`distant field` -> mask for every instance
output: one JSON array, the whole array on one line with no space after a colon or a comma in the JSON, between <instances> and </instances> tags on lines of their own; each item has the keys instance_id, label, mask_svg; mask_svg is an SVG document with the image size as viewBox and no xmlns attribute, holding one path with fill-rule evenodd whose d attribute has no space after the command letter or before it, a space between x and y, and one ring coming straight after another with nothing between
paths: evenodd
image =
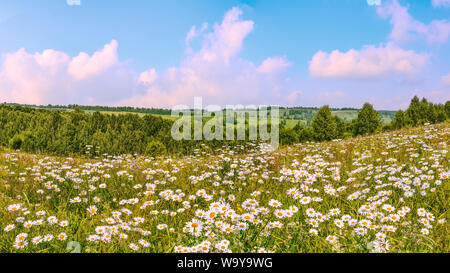
<instances>
[{"instance_id":1,"label":"distant field","mask_svg":"<svg viewBox=\"0 0 450 273\"><path fill-rule=\"evenodd\" d=\"M280 110L280 119L285 121L285 125L290 128L292 128L299 123L306 126L310 125L312 119L316 113L318 109L314 108L284 108ZM346 109L344 110L333 110L332 114L337 116L345 122L350 122L357 117L359 109ZM172 120L176 120L177 118L167 114L142 113L140 112L114 111L98 111L105 114L121 115L119 114L136 114L140 116L143 116L148 114L161 117L165 119ZM378 112L384 125L392 121L394 117L395 111L387 111L383 110ZM69 111L73 111L73 109L59 108L45 108L49 110ZM90 113L96 112L94 110L84 110L85 112Z\"/></svg>"},{"instance_id":2,"label":"distant field","mask_svg":"<svg viewBox=\"0 0 450 273\"><path fill-rule=\"evenodd\" d=\"M132 114L136 114L140 116L148 115L148 114L148 113L133 112L129 112L123 111L124 112L114 111L99 111L100 113L113 115ZM150 114L149 115L158 116L162 117L162 118L171 120L175 120L178 118L176 117L172 117L171 115L153 114L154 113ZM72 109L66 109L53 108L47 110L56 110L64 112L69 112L74 110ZM92 114L93 113L97 111L93 110L83 110L84 112Z\"/></svg>"},{"instance_id":3,"label":"distant field","mask_svg":"<svg viewBox=\"0 0 450 273\"><path fill-rule=\"evenodd\" d=\"M280 118L286 120L286 126L291 128L299 123L308 126L316 113L318 109L294 108L289 108L285 109L281 109ZM337 116L345 122L350 122L358 116L358 109L353 109L351 110L333 110L332 114ZM381 118L383 124L386 124L392 121L394 117L395 111L378 111Z\"/></svg>"}]
</instances>

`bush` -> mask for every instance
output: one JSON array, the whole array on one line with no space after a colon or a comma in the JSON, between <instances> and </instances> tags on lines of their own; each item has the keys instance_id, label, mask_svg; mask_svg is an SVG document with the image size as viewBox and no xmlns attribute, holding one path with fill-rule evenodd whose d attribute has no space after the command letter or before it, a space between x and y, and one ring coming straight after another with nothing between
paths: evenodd
<instances>
[{"instance_id":1,"label":"bush","mask_svg":"<svg viewBox=\"0 0 450 273\"><path fill-rule=\"evenodd\" d=\"M15 134L13 138L10 139L9 143L9 147L12 149L17 150L21 148L23 141L23 137L19 134Z\"/></svg>"},{"instance_id":2,"label":"bush","mask_svg":"<svg viewBox=\"0 0 450 273\"><path fill-rule=\"evenodd\" d=\"M146 154L153 156L157 156L166 153L166 146L161 142L157 140L151 140L147 145L146 150Z\"/></svg>"},{"instance_id":3,"label":"bush","mask_svg":"<svg viewBox=\"0 0 450 273\"><path fill-rule=\"evenodd\" d=\"M298 139L296 132L295 133L294 129L283 127L280 130L280 135L279 133L280 139L280 143L283 145L288 145L294 143L295 143L299 140Z\"/></svg>"},{"instance_id":4,"label":"bush","mask_svg":"<svg viewBox=\"0 0 450 273\"><path fill-rule=\"evenodd\" d=\"M35 151L37 147L36 142L36 138L32 132L23 132L20 134L16 134L9 142L9 144L10 148L16 150L21 149L27 152L31 152Z\"/></svg>"},{"instance_id":5,"label":"bush","mask_svg":"<svg viewBox=\"0 0 450 273\"><path fill-rule=\"evenodd\" d=\"M33 133L31 132L25 132L21 134L23 137L22 150L29 152L33 152L37 150L37 139Z\"/></svg>"},{"instance_id":6,"label":"bush","mask_svg":"<svg viewBox=\"0 0 450 273\"><path fill-rule=\"evenodd\" d=\"M390 124L386 124L382 126L381 130L384 132L391 131L393 128L394 127Z\"/></svg>"},{"instance_id":7,"label":"bush","mask_svg":"<svg viewBox=\"0 0 450 273\"><path fill-rule=\"evenodd\" d=\"M304 127L299 133L299 137L298 137L300 142L314 141L314 132L312 127Z\"/></svg>"}]
</instances>

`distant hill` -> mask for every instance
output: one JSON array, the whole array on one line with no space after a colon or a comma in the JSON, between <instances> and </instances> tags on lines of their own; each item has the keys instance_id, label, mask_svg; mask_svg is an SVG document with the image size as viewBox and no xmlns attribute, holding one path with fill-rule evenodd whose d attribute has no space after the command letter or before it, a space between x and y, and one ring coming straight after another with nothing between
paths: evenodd
<instances>
[{"instance_id":1,"label":"distant hill","mask_svg":"<svg viewBox=\"0 0 450 273\"><path fill-rule=\"evenodd\" d=\"M317 108L293 107L291 108L284 108L280 110L280 117L282 120L286 120L286 124L288 127L292 127L299 123L303 125L309 126L312 119L318 110ZM349 108L332 108L332 114L337 116L345 122L350 122L358 116L359 109ZM395 111L380 110L378 112L382 120L382 123L385 124L389 123L393 118L394 120Z\"/></svg>"},{"instance_id":2,"label":"distant hill","mask_svg":"<svg viewBox=\"0 0 450 273\"><path fill-rule=\"evenodd\" d=\"M146 114L150 114L160 116L167 119L174 119L171 115L171 110L163 108L144 108L125 106L118 107L106 106L89 106L72 104L70 105L32 105L12 103L2 103L6 105L17 105L50 110L57 110L62 112L74 110L76 108L91 113L97 111L107 114L116 114L133 113L141 115ZM312 119L318 110L318 107L280 107L280 117L284 124L289 127L293 127L299 123L306 126L310 125ZM345 122L349 122L357 117L359 109L346 107L344 108L332 108L332 113L337 116ZM378 112L382 120L383 125L389 123L394 117L395 111L380 110Z\"/></svg>"}]
</instances>

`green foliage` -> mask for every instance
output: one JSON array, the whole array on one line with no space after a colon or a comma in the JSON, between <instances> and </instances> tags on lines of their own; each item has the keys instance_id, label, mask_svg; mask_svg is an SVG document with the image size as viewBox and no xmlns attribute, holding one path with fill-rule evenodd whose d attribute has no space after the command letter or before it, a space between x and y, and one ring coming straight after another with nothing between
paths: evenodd
<instances>
[{"instance_id":1,"label":"green foliage","mask_svg":"<svg viewBox=\"0 0 450 273\"><path fill-rule=\"evenodd\" d=\"M327 106L320 108L312 119L311 127L298 123L293 127L293 131L285 129L280 130L281 144L291 143L296 137L298 142L303 142L315 140L318 141L325 141L335 139L348 138L355 135L362 135L376 133L379 129L383 132L426 123L438 123L443 122L449 118L448 113L450 110L450 101L445 104L434 104L427 101L424 97L421 101L416 95L411 101L410 105L406 111L400 110L396 112L391 122L383 124L382 119L383 112L389 111L376 111L371 104L365 103L362 108L358 113L356 118L348 122L347 117L343 120ZM292 110L288 110L290 114L299 113ZM308 108L300 108L305 112ZM314 109L309 110L314 111ZM289 117L289 115L284 116Z\"/></svg>"},{"instance_id":2,"label":"green foliage","mask_svg":"<svg viewBox=\"0 0 450 273\"><path fill-rule=\"evenodd\" d=\"M2 105L0 109L0 145L27 151L42 151L49 153L65 155L72 154L82 154L86 152L86 145L98 145L103 153L114 154L120 154L137 152L144 153L151 140L159 141L167 150L174 152L190 150L191 146L184 143L171 141L170 130L173 122L157 116L147 115L141 116L134 114L112 115L95 112L91 114L84 112L77 107L73 111L67 112L51 111L18 106L13 107Z\"/></svg>"},{"instance_id":3,"label":"green foliage","mask_svg":"<svg viewBox=\"0 0 450 273\"><path fill-rule=\"evenodd\" d=\"M400 129L409 126L415 126L426 123L431 123L431 124L443 122L450 117L450 101L446 101L445 105L441 104L434 104L428 101L424 98L420 101L416 95L411 101L409 106L406 111L399 110L395 113L395 117L390 126L391 129Z\"/></svg>"},{"instance_id":4,"label":"green foliage","mask_svg":"<svg viewBox=\"0 0 450 273\"><path fill-rule=\"evenodd\" d=\"M223 252L220 241L227 239L226 250L235 253L246 253L264 250L277 253L336 252L360 253L375 252L415 253L423 252L449 253L448 201L450 197L448 171L450 155L446 153L450 123L446 122L438 125L424 126L400 132L392 132L332 142L295 145L278 150L263 152L253 145L213 148L209 145L198 145L199 151L193 155L169 160L172 156L151 159L147 156L121 156L112 161L102 158L73 156L69 157L5 152L0 155L0 221L2 225L0 235L0 253L65 253L70 252L97 253L120 253L205 252L195 245L208 246L206 252ZM199 210L206 211L214 209L217 203L233 214L217 213L212 220L207 213L199 214ZM246 218L248 210L245 205L251 198L254 209L266 212L252 214L252 221L234 221ZM384 211L385 217L370 217L364 205L375 203L373 213ZM108 132L110 124L105 122L106 127L95 132L100 141ZM297 126L294 131L301 134L313 128ZM187 229L194 222L200 223L202 230ZM37 142L43 132L33 131ZM315 184L307 191L303 182ZM89 125L78 119L79 128ZM110 234L104 230L114 230L118 225L122 227ZM309 197L297 199L301 192ZM224 227L237 226L232 232ZM316 215L311 215L306 210L314 210ZM159 141L149 137L148 143ZM271 206L275 200L281 207ZM312 234L312 228L317 230L319 234ZM281 209L286 217L279 217ZM116 143L114 138L104 140ZM405 187L398 187L401 180Z\"/></svg>"},{"instance_id":5,"label":"green foliage","mask_svg":"<svg viewBox=\"0 0 450 273\"><path fill-rule=\"evenodd\" d=\"M398 129L405 127L409 124L410 124L410 122L409 118L405 112L401 110L399 110L395 113L395 117L392 123L392 124L391 128Z\"/></svg>"},{"instance_id":6,"label":"green foliage","mask_svg":"<svg viewBox=\"0 0 450 273\"><path fill-rule=\"evenodd\" d=\"M298 142L298 136L293 128L281 127L280 130L280 136L279 134L280 143L283 145L287 145L292 144Z\"/></svg>"},{"instance_id":7,"label":"green foliage","mask_svg":"<svg viewBox=\"0 0 450 273\"><path fill-rule=\"evenodd\" d=\"M28 132L26 131L19 134L15 134L10 140L9 143L9 147L16 150L20 149L29 152L33 152L37 150L37 140L35 136L32 132Z\"/></svg>"},{"instance_id":8,"label":"green foliage","mask_svg":"<svg viewBox=\"0 0 450 273\"><path fill-rule=\"evenodd\" d=\"M374 133L381 125L381 119L378 114L374 109L372 105L368 103L365 103L362 108L358 115L355 126L355 134L358 135L362 135Z\"/></svg>"},{"instance_id":9,"label":"green foliage","mask_svg":"<svg viewBox=\"0 0 450 273\"><path fill-rule=\"evenodd\" d=\"M450 119L450 101L447 101L445 104L445 111L448 119L449 117Z\"/></svg>"},{"instance_id":10,"label":"green foliage","mask_svg":"<svg viewBox=\"0 0 450 273\"><path fill-rule=\"evenodd\" d=\"M90 111L94 112L97 111L106 112L129 113L155 114L158 115L171 115L171 109L155 108L143 108L127 106L121 106L117 107L111 106L86 106L73 104L65 105L54 105L50 104L46 105L33 105L21 104L23 106L31 107L35 108L53 110L58 110L64 112L73 110L84 111ZM11 103L4 105L9 105L14 106L19 104Z\"/></svg>"},{"instance_id":11,"label":"green foliage","mask_svg":"<svg viewBox=\"0 0 450 273\"><path fill-rule=\"evenodd\" d=\"M314 133L315 140L322 141L334 139L337 135L337 128L336 119L332 116L331 111L328 105L327 105L320 108L317 113L312 120L312 126Z\"/></svg>"},{"instance_id":12,"label":"green foliage","mask_svg":"<svg viewBox=\"0 0 450 273\"><path fill-rule=\"evenodd\" d=\"M166 153L166 146L161 142L157 140L153 140L149 142L146 148L146 154L153 156L157 156L162 155L165 153Z\"/></svg>"},{"instance_id":13,"label":"green foliage","mask_svg":"<svg viewBox=\"0 0 450 273\"><path fill-rule=\"evenodd\" d=\"M38 146L38 142L36 136L31 132L23 132L22 134L23 138L22 149L23 150L27 152L32 152L36 151Z\"/></svg>"},{"instance_id":14,"label":"green foliage","mask_svg":"<svg viewBox=\"0 0 450 273\"><path fill-rule=\"evenodd\" d=\"M421 116L420 111L421 110L419 98L416 96L412 99L410 104L407 110L406 109L406 113L412 125L416 126L419 122Z\"/></svg>"},{"instance_id":15,"label":"green foliage","mask_svg":"<svg viewBox=\"0 0 450 273\"><path fill-rule=\"evenodd\" d=\"M15 134L13 138L10 139L9 143L9 147L12 149L17 150L21 148L23 141L23 137L19 134Z\"/></svg>"},{"instance_id":16,"label":"green foliage","mask_svg":"<svg viewBox=\"0 0 450 273\"><path fill-rule=\"evenodd\" d=\"M301 142L313 141L314 139L314 132L312 128L312 127L303 126L299 124L297 124L293 129L297 135L298 137L298 141Z\"/></svg>"},{"instance_id":17,"label":"green foliage","mask_svg":"<svg viewBox=\"0 0 450 273\"><path fill-rule=\"evenodd\" d=\"M343 138L345 131L346 127L345 124L338 116L334 116L334 121L333 121L336 125L335 136L333 137L339 139Z\"/></svg>"},{"instance_id":18,"label":"green foliage","mask_svg":"<svg viewBox=\"0 0 450 273\"><path fill-rule=\"evenodd\" d=\"M98 112L105 110L115 111L124 110L131 111L130 108L112 108L96 106L94 107L70 105L66 107L67 112L53 111L16 105L11 106L0 104L0 146L32 152L39 151L51 154L66 155L86 153L86 145L92 145L96 147L97 153L118 154L135 153L157 155L166 153L171 154L185 154L193 152L198 146L207 140L198 141L190 140L176 141L172 139L170 131L174 120L146 114L141 115L124 112L119 115ZM371 105L366 103L358 114L356 119L349 121L348 111L357 111L353 109L332 109L327 106L319 108L282 108L280 130L280 141L282 145L310 141L326 141L339 138L346 138L352 135L370 134L380 129L387 131L427 123L435 123L442 122L450 117L450 101L443 104L434 104L424 99L420 100L416 95L406 111L398 110L391 123L382 126L380 117L384 111L375 111ZM242 141L213 140L208 142L212 149L224 144L239 145L246 142ZM304 118L310 118L312 122L297 122L292 115ZM250 126L246 117L245 128L247 138ZM83 109L97 109L93 112L84 112ZM233 127L237 128L235 119ZM226 126L231 125L224 121ZM208 118L201 120L207 122Z\"/></svg>"}]
</instances>

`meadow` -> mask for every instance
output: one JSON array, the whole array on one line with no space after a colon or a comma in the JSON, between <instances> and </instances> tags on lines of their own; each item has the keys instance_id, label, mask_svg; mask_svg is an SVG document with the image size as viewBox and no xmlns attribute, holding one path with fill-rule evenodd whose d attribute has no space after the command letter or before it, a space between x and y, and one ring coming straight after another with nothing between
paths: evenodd
<instances>
[{"instance_id":1,"label":"meadow","mask_svg":"<svg viewBox=\"0 0 450 273\"><path fill-rule=\"evenodd\" d=\"M201 252L446 252L450 251L449 214L449 146L450 122L319 143L309 142L285 146L273 151L267 151L257 143L213 149L202 143L193 155L153 157L124 155L120 156L103 155L95 157L63 157L24 153L4 148L0 154L0 252Z\"/></svg>"}]
</instances>

